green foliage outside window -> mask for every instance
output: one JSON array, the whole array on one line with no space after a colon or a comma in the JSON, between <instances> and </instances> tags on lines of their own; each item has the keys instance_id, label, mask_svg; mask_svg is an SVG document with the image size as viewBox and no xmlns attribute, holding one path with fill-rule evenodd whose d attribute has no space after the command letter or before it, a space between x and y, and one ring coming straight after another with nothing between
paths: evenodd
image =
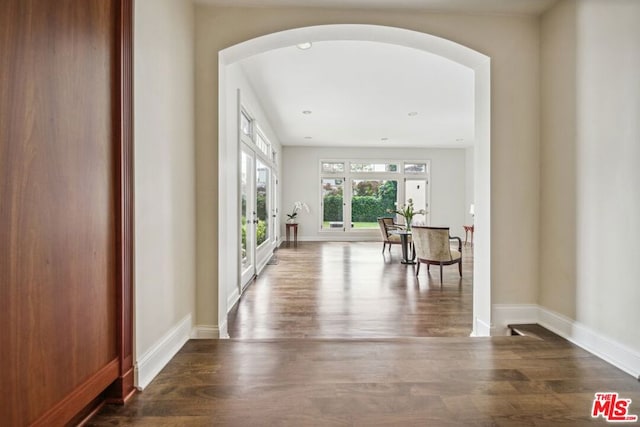
<instances>
[{"instance_id":1,"label":"green foliage outside window","mask_svg":"<svg viewBox=\"0 0 640 427\"><path fill-rule=\"evenodd\" d=\"M390 216L387 211L396 209L397 193L397 181L391 180L383 182L376 180L363 180L356 183L354 187L354 194L351 199L352 219L353 222L360 222L375 223L378 217ZM325 195L323 199L323 221L343 221L343 198L341 188L340 191L333 191Z\"/></svg>"},{"instance_id":2,"label":"green foliage outside window","mask_svg":"<svg viewBox=\"0 0 640 427\"><path fill-rule=\"evenodd\" d=\"M260 220L258 220L258 223L256 229L257 246L258 246L263 243L266 239L267 226L266 221Z\"/></svg>"}]
</instances>

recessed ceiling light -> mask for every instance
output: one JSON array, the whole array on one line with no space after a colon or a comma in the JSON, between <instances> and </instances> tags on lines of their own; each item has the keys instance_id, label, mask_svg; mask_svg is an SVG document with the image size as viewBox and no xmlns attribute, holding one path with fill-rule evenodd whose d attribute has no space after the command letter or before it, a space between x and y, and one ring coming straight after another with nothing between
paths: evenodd
<instances>
[{"instance_id":1,"label":"recessed ceiling light","mask_svg":"<svg viewBox=\"0 0 640 427\"><path fill-rule=\"evenodd\" d=\"M412 111L413 112L409 112L408 115L409 116L414 117L412 116L417 116L418 114L418 112Z\"/></svg>"},{"instance_id":2,"label":"recessed ceiling light","mask_svg":"<svg viewBox=\"0 0 640 427\"><path fill-rule=\"evenodd\" d=\"M304 50L310 49L312 47L312 43L310 42L305 42L296 45L299 49Z\"/></svg>"},{"instance_id":3,"label":"recessed ceiling light","mask_svg":"<svg viewBox=\"0 0 640 427\"><path fill-rule=\"evenodd\" d=\"M310 110L304 110L303 109L302 114L308 115L312 114L312 111Z\"/></svg>"},{"instance_id":4,"label":"recessed ceiling light","mask_svg":"<svg viewBox=\"0 0 640 427\"><path fill-rule=\"evenodd\" d=\"M381 141L385 142L383 141L388 141L389 138L387 137L383 137L382 136Z\"/></svg>"},{"instance_id":5,"label":"recessed ceiling light","mask_svg":"<svg viewBox=\"0 0 640 427\"><path fill-rule=\"evenodd\" d=\"M462 142L465 140L462 138L458 138L457 137L456 142Z\"/></svg>"},{"instance_id":6,"label":"recessed ceiling light","mask_svg":"<svg viewBox=\"0 0 640 427\"><path fill-rule=\"evenodd\" d=\"M305 136L304 139L308 139L309 140L313 138L310 136Z\"/></svg>"}]
</instances>

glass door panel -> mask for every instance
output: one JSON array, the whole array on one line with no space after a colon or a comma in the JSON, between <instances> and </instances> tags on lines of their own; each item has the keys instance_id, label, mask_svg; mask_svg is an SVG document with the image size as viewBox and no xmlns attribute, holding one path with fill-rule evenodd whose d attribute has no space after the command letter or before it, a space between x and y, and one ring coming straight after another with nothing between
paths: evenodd
<instances>
[{"instance_id":1,"label":"glass door panel","mask_svg":"<svg viewBox=\"0 0 640 427\"><path fill-rule=\"evenodd\" d=\"M398 198L398 180L371 179L352 179L351 184L351 228L356 229L378 229L377 217L390 217L395 214L389 213L388 210L395 211Z\"/></svg>"},{"instance_id":2,"label":"glass door panel","mask_svg":"<svg viewBox=\"0 0 640 427\"><path fill-rule=\"evenodd\" d=\"M344 199L343 195L344 191L344 180L341 178L321 178L322 193L322 221L321 230L327 230L342 231L344 228L344 219L343 215L344 207Z\"/></svg>"},{"instance_id":3,"label":"glass door panel","mask_svg":"<svg viewBox=\"0 0 640 427\"><path fill-rule=\"evenodd\" d=\"M272 229L272 240L274 245L277 245L277 242L279 234L279 230L278 226L279 222L278 201L278 180L275 171L272 175L271 180L272 195L271 199L272 203L271 209Z\"/></svg>"},{"instance_id":4,"label":"glass door panel","mask_svg":"<svg viewBox=\"0 0 640 427\"><path fill-rule=\"evenodd\" d=\"M254 216L255 218L254 156L253 152L242 148L241 153L240 176L240 221L241 243L240 247L241 271L241 288L252 279L255 274L255 231Z\"/></svg>"},{"instance_id":5,"label":"glass door panel","mask_svg":"<svg viewBox=\"0 0 640 427\"><path fill-rule=\"evenodd\" d=\"M265 242L269 240L270 232L270 202L269 198L270 194L269 183L271 175L270 168L259 160L256 160L256 211L257 215L256 236L256 246L260 246Z\"/></svg>"},{"instance_id":6,"label":"glass door panel","mask_svg":"<svg viewBox=\"0 0 640 427\"><path fill-rule=\"evenodd\" d=\"M427 179L407 179L405 182L405 203L408 203L408 199L412 199L415 211L422 210L427 211ZM413 217L413 224L418 225L428 225L427 219L427 215L418 214Z\"/></svg>"}]
</instances>

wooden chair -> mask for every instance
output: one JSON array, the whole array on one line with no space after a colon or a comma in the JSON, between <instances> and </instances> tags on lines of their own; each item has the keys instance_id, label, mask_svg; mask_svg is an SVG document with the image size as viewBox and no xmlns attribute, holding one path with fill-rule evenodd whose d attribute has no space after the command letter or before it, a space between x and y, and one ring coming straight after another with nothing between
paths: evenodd
<instances>
[{"instance_id":1,"label":"wooden chair","mask_svg":"<svg viewBox=\"0 0 640 427\"><path fill-rule=\"evenodd\" d=\"M393 218L385 217L377 218L380 229L383 241L383 246L382 253L384 253L387 243L389 246L389 252L390 252L392 244L402 244L401 239L399 235L390 234L389 231L392 230L403 230L403 227L393 222Z\"/></svg>"},{"instance_id":2,"label":"wooden chair","mask_svg":"<svg viewBox=\"0 0 640 427\"><path fill-rule=\"evenodd\" d=\"M418 263L416 272L418 276L421 262L427 264L427 269L429 270L430 265L440 265L440 282L442 285L443 279L442 266L447 265L458 264L460 277L462 277L462 238L449 236L449 227L438 227L412 226L412 237ZM458 240L458 250L451 249L450 240Z\"/></svg>"}]
</instances>

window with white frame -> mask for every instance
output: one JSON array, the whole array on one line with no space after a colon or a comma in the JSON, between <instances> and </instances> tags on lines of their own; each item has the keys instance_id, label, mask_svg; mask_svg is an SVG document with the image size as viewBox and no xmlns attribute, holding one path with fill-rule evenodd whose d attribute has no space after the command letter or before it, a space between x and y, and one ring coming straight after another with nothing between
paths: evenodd
<instances>
[{"instance_id":1,"label":"window with white frame","mask_svg":"<svg viewBox=\"0 0 640 427\"><path fill-rule=\"evenodd\" d=\"M350 169L351 173L382 173L389 172L393 173L398 172L398 163L374 162L350 162Z\"/></svg>"},{"instance_id":2,"label":"window with white frame","mask_svg":"<svg viewBox=\"0 0 640 427\"><path fill-rule=\"evenodd\" d=\"M255 143L256 147L269 159L273 159L273 154L271 148L271 144L266 138L260 130L256 134Z\"/></svg>"},{"instance_id":3,"label":"window with white frame","mask_svg":"<svg viewBox=\"0 0 640 427\"><path fill-rule=\"evenodd\" d=\"M416 206L416 209L428 209L428 185L429 161L402 161L320 160L321 206L322 214L320 224L320 231L335 231L358 232L378 229L377 218L397 216L394 212L409 196L425 206ZM416 197L417 192L425 192L420 198ZM428 221L426 216L420 222ZM413 185L407 186L408 180ZM401 217L396 220L403 222Z\"/></svg>"},{"instance_id":4,"label":"window with white frame","mask_svg":"<svg viewBox=\"0 0 640 427\"><path fill-rule=\"evenodd\" d=\"M252 138L253 130L253 121L249 115L248 114L248 113L243 110L242 109L240 116L240 128L241 134L247 137Z\"/></svg>"},{"instance_id":5,"label":"window with white frame","mask_svg":"<svg viewBox=\"0 0 640 427\"><path fill-rule=\"evenodd\" d=\"M326 174L343 173L345 172L345 162L324 161L322 162L321 163L321 172Z\"/></svg>"}]
</instances>

